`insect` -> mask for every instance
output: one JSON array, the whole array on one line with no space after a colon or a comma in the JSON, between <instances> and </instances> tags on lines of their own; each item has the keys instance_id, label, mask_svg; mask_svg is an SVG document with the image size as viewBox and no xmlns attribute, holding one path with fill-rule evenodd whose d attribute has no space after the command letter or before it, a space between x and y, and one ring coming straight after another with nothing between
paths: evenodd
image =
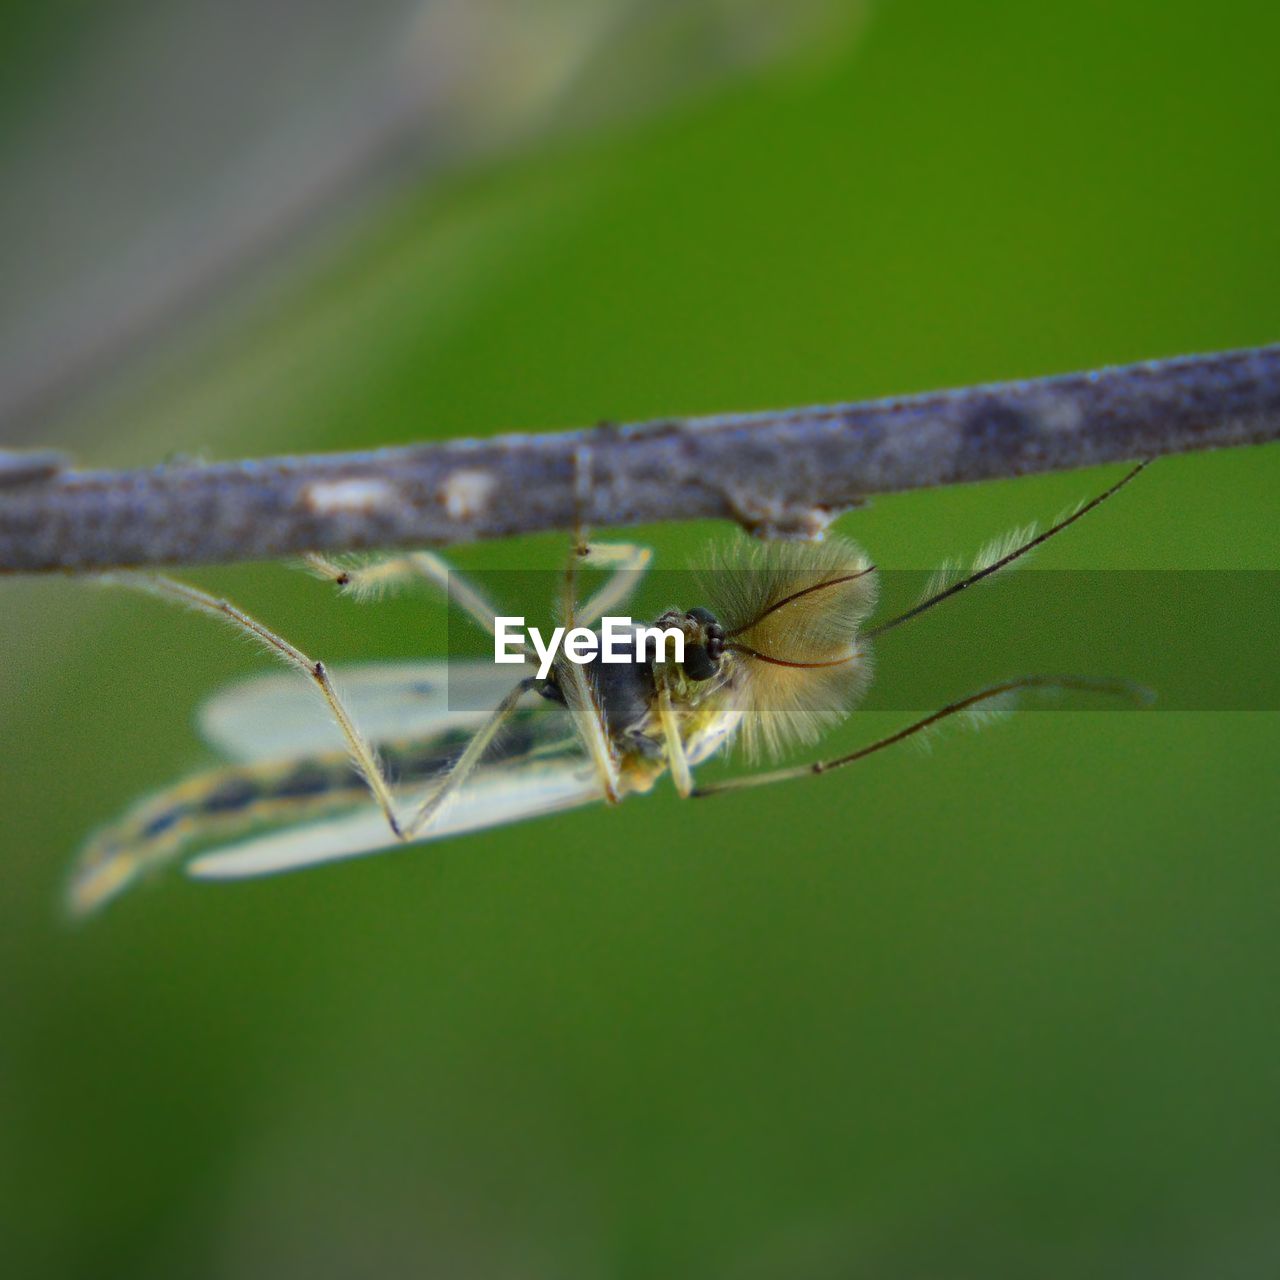
<instances>
[{"instance_id":1,"label":"insect","mask_svg":"<svg viewBox=\"0 0 1280 1280\"><path fill-rule=\"evenodd\" d=\"M683 633L683 660L580 664L558 657L545 679L486 662L370 664L332 675L329 670L232 604L168 577L139 573L110 575L110 580L219 618L249 636L294 670L233 684L206 704L199 715L203 735L229 762L147 797L87 841L68 885L68 905L75 915L93 911L146 873L182 858L194 878L225 879L263 875L508 823L601 800L611 803L651 789L668 772L679 795L694 798L830 772L930 729L950 717L992 708L1024 690L1058 687L1134 696L1136 688L1123 681L1030 675L978 690L844 756L757 772L699 787L693 769L738 739L752 761L813 740L849 713L870 680L870 641L1015 563L1109 499L1142 471L1144 463L1043 532L1028 531L988 548L966 574L933 582L916 606L876 624L870 621L877 602L877 570L858 545L837 536L818 543L738 541L720 553L705 578L705 603L666 611L657 622ZM566 625L592 627L628 599L650 559L647 549L628 545L588 545L578 542L563 577L559 612ZM413 581L429 583L493 635L497 613L483 594L430 552L417 552L349 569L313 555L311 568L357 597ZM585 601L578 598L578 569L585 564L610 570L604 584Z\"/></svg>"}]
</instances>

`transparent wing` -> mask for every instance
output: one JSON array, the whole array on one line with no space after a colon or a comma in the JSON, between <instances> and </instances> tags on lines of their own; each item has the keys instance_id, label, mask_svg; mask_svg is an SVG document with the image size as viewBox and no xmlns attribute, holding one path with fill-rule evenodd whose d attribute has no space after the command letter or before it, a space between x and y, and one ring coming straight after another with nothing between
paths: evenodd
<instances>
[{"instance_id":1,"label":"transparent wing","mask_svg":"<svg viewBox=\"0 0 1280 1280\"><path fill-rule=\"evenodd\" d=\"M526 666L476 662L400 662L372 663L331 669L330 676L362 733L373 742L429 736L444 730L478 725L513 685L533 670ZM225 687L202 706L198 714L198 728L207 742L229 759L250 762L344 749L343 736L314 689L295 674L281 672L245 679Z\"/></svg>"},{"instance_id":2,"label":"transparent wing","mask_svg":"<svg viewBox=\"0 0 1280 1280\"><path fill-rule=\"evenodd\" d=\"M205 880L235 879L274 874L382 851L397 851L413 847L397 845L389 833L385 819L373 804L342 816L237 842L199 855L187 865L188 875ZM422 839L428 841L514 822L586 804L601 798L600 786L584 757L574 761L524 765L482 770L467 786Z\"/></svg>"}]
</instances>

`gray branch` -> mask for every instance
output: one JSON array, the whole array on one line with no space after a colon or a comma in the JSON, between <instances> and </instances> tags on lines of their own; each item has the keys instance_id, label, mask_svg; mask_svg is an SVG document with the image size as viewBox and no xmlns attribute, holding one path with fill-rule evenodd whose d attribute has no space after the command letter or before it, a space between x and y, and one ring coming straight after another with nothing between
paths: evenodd
<instances>
[{"instance_id":1,"label":"gray branch","mask_svg":"<svg viewBox=\"0 0 1280 1280\"><path fill-rule=\"evenodd\" d=\"M861 403L641 423L539 435L514 435L340 454L296 456L221 464L179 464L134 471L75 471L55 454L0 453L0 571L23 572L258 560L316 551L443 545L538 531L712 517L728 518L763 536L813 536L837 513L878 493L1020 475L1280 439L1280 344L1244 351L1150 362L1099 371Z\"/></svg>"}]
</instances>

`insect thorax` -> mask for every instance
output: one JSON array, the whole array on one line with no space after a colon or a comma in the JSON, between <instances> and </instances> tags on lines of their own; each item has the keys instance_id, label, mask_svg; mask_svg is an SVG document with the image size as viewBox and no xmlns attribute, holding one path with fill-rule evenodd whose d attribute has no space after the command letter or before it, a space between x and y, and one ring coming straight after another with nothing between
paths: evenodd
<instances>
[{"instance_id":1,"label":"insect thorax","mask_svg":"<svg viewBox=\"0 0 1280 1280\"><path fill-rule=\"evenodd\" d=\"M654 656L650 651L630 662L604 662L599 651L583 666L613 744L621 756L658 763L664 758L663 736L658 716ZM706 679L690 679L681 665L672 661L662 664L690 764L707 758L731 736L741 717L730 665ZM685 652L689 657L691 643L701 639L701 623L693 626L690 616L674 610L658 619L658 627L684 623L689 629ZM561 659L537 692L552 701L564 703L560 671Z\"/></svg>"},{"instance_id":2,"label":"insect thorax","mask_svg":"<svg viewBox=\"0 0 1280 1280\"><path fill-rule=\"evenodd\" d=\"M652 719L656 693L652 663L648 660L624 663L603 663L598 654L583 666L602 712L606 729L613 741L620 746L636 735L644 732ZM558 661L547 680L538 687L538 692L549 700L563 704L564 700Z\"/></svg>"}]
</instances>

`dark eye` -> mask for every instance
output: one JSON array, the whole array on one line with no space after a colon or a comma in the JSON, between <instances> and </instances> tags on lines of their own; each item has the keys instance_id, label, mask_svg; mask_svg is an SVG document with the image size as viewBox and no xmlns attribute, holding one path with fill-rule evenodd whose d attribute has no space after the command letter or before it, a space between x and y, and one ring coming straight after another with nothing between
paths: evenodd
<instances>
[{"instance_id":1,"label":"dark eye","mask_svg":"<svg viewBox=\"0 0 1280 1280\"><path fill-rule=\"evenodd\" d=\"M707 648L701 645L685 645L684 670L686 676L693 681L703 681L713 678L717 673L719 664L709 653Z\"/></svg>"},{"instance_id":2,"label":"dark eye","mask_svg":"<svg viewBox=\"0 0 1280 1280\"><path fill-rule=\"evenodd\" d=\"M706 647L709 658L714 662L718 663L726 648L726 637L723 627L718 623L713 623L706 628Z\"/></svg>"}]
</instances>

